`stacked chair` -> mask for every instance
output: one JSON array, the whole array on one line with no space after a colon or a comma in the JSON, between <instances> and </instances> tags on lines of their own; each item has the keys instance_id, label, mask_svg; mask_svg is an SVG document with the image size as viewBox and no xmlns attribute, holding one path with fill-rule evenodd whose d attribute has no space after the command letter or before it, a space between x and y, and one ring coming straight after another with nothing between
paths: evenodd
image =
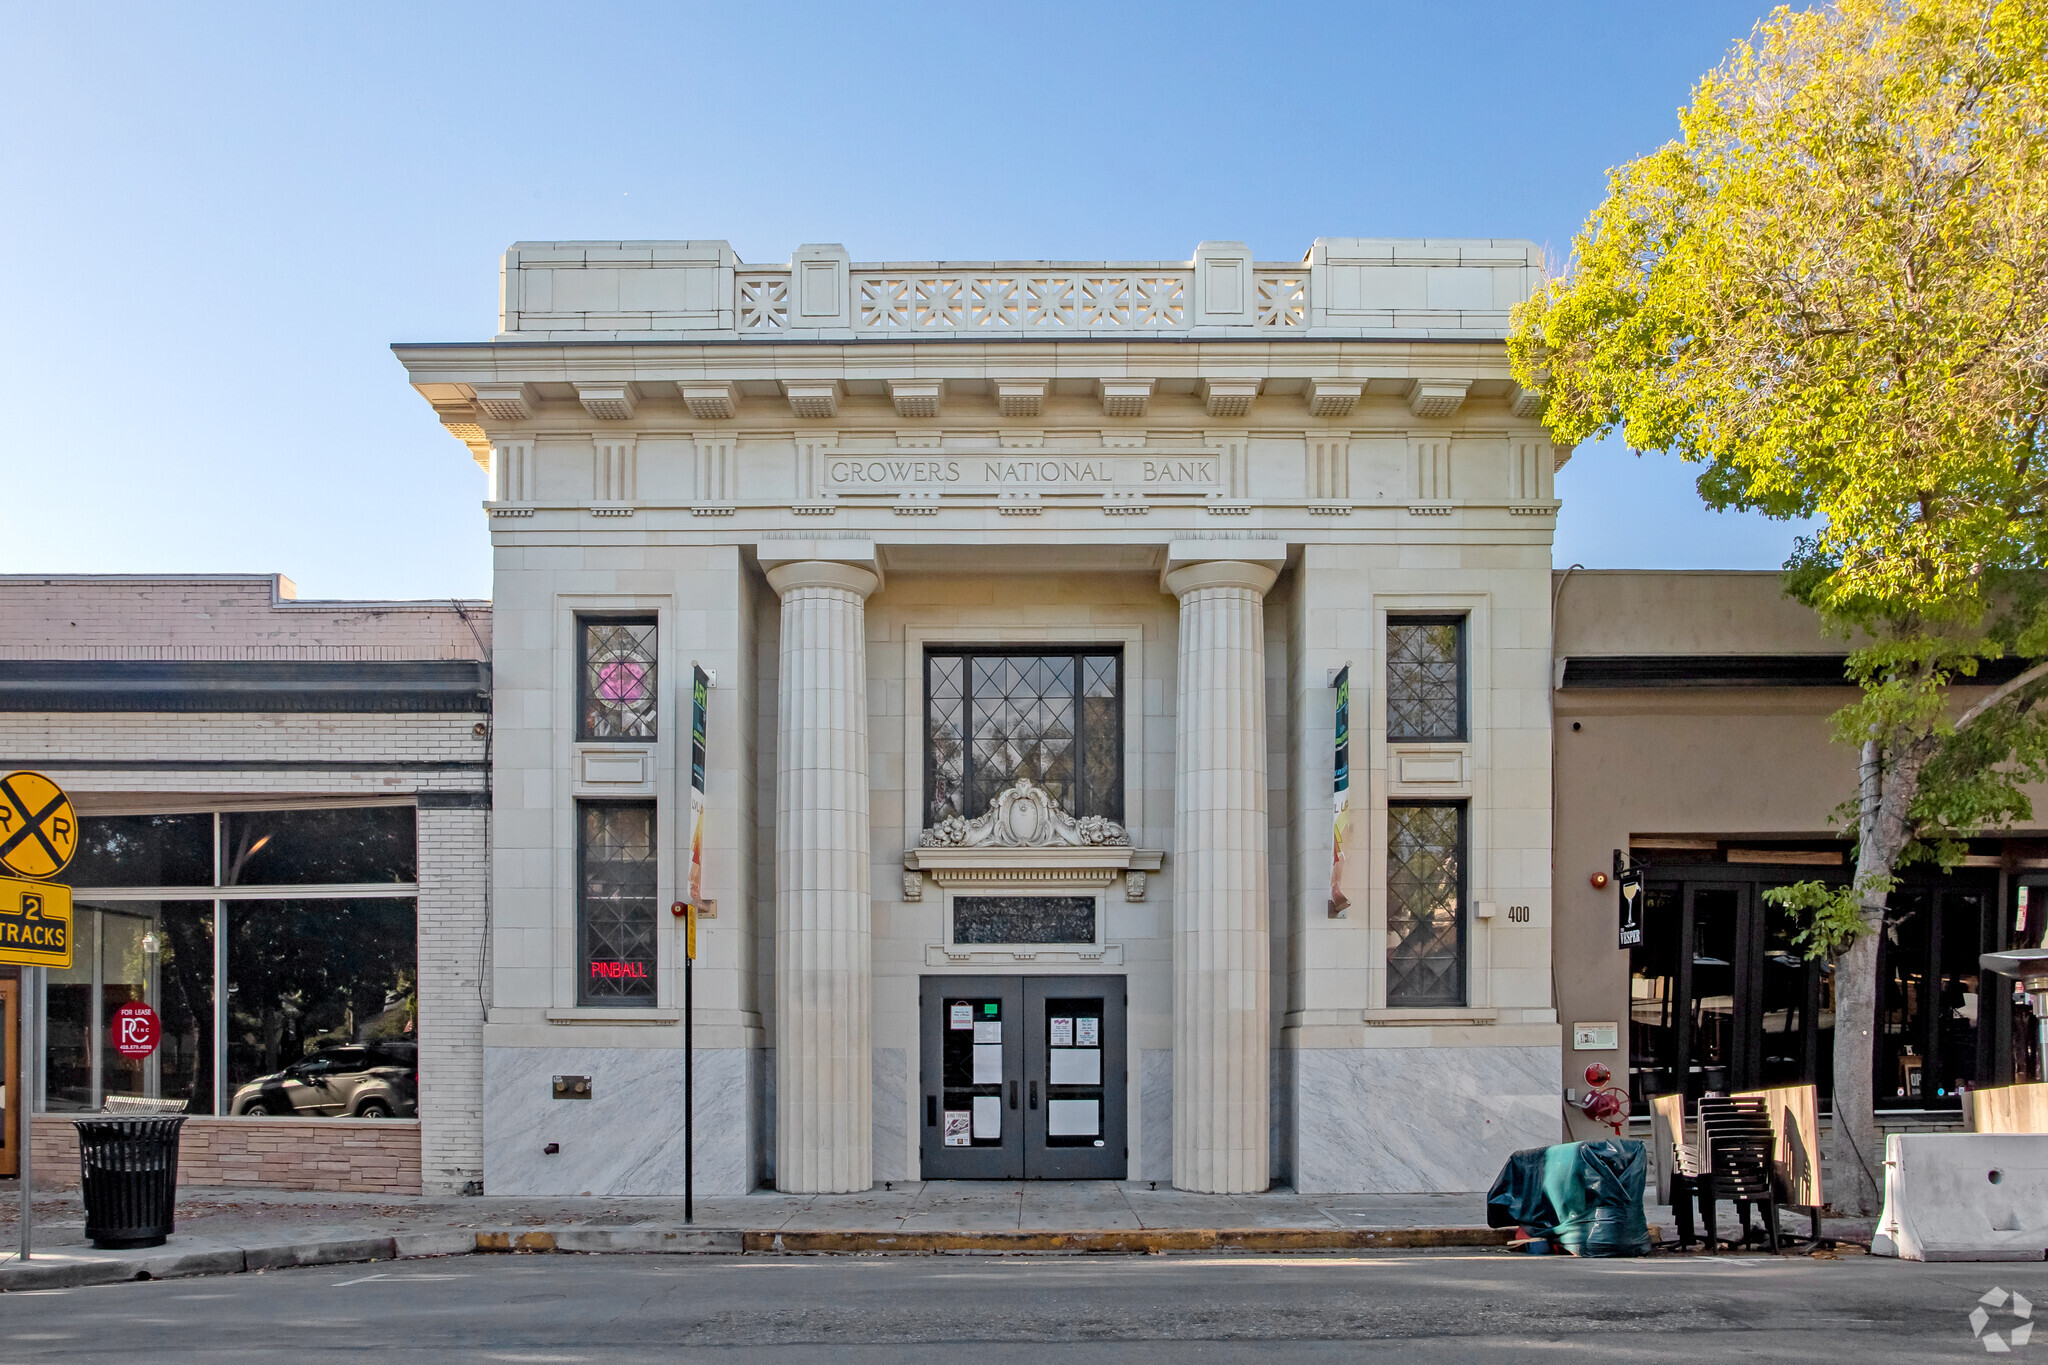
<instances>
[{"instance_id":1,"label":"stacked chair","mask_svg":"<svg viewBox=\"0 0 2048 1365\"><path fill-rule=\"evenodd\" d=\"M1697 1119L1689 1125L1684 1122L1679 1096L1657 1097L1668 1116L1675 1111L1678 1121L1673 1125L1669 1196L1677 1227L1680 1248L1695 1242L1693 1207L1697 1201L1709 1252L1719 1252L1716 1205L1721 1198L1735 1202L1743 1229L1737 1247L1751 1242L1750 1207L1762 1206L1764 1235L1774 1255L1779 1252L1777 1173L1774 1168L1778 1141L1764 1097L1756 1095L1734 1096L1707 1096L1699 1102Z\"/></svg>"}]
</instances>

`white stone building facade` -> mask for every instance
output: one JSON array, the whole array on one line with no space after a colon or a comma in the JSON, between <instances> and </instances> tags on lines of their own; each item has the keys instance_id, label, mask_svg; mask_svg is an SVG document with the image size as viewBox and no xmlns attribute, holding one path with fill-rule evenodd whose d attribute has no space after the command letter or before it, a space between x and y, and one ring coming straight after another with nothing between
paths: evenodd
<instances>
[{"instance_id":1,"label":"white stone building facade","mask_svg":"<svg viewBox=\"0 0 2048 1365\"><path fill-rule=\"evenodd\" d=\"M412 383L488 471L495 619L487 1017L481 1032L481 1164L487 1193L675 1194L682 1185L683 928L669 907L688 894L691 672L708 674L699 954L694 968L697 1190L845 1191L915 1177L1133 1178L1207 1191L1483 1190L1509 1151L1559 1138L1560 1031L1551 993L1550 555L1556 450L1506 367L1506 313L1538 280L1538 252L1526 242L1321 239L1300 263L1256 262L1239 243L1207 242L1181 263L859 264L838 246L801 247L785 267L744 266L723 242L520 243L504 258L502 330L491 341L397 346ZM1350 670L1350 808L1339 909L1332 902L1335 679Z\"/></svg>"}]
</instances>

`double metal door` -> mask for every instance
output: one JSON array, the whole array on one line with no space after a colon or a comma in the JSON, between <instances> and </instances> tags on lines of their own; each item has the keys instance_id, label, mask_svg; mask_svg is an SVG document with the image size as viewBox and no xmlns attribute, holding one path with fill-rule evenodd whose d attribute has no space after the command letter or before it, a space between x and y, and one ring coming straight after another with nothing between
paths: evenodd
<instances>
[{"instance_id":1,"label":"double metal door","mask_svg":"<svg viewBox=\"0 0 2048 1365\"><path fill-rule=\"evenodd\" d=\"M921 1170L926 1179L1122 1179L1126 1172L1126 981L1122 976L924 977L921 983Z\"/></svg>"}]
</instances>

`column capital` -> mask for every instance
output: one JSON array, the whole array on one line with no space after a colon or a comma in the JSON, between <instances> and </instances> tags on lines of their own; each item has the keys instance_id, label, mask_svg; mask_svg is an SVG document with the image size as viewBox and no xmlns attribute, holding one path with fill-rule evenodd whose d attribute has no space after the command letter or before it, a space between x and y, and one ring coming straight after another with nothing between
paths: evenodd
<instances>
[{"instance_id":1,"label":"column capital","mask_svg":"<svg viewBox=\"0 0 2048 1365\"><path fill-rule=\"evenodd\" d=\"M782 563L768 570L766 579L779 596L800 588L836 588L850 592L864 600L880 586L879 575L870 569L849 563L820 560L805 560Z\"/></svg>"},{"instance_id":2,"label":"column capital","mask_svg":"<svg viewBox=\"0 0 2048 1365\"><path fill-rule=\"evenodd\" d=\"M829 540L791 540L762 542L757 549L757 560L778 596L796 587L835 587L854 592L864 599L882 586L883 574L875 544L867 539Z\"/></svg>"},{"instance_id":3,"label":"column capital","mask_svg":"<svg viewBox=\"0 0 2048 1365\"><path fill-rule=\"evenodd\" d=\"M1286 545L1280 541L1261 540L1216 541L1177 540L1170 543L1160 581L1162 590L1178 597L1194 589L1206 587L1241 587L1263 595L1272 585L1286 560Z\"/></svg>"}]
</instances>

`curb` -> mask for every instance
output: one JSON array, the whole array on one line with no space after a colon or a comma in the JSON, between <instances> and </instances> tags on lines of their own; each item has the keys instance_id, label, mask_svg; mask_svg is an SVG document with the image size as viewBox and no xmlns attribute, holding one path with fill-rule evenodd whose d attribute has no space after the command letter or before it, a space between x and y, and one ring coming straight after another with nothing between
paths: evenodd
<instances>
[{"instance_id":1,"label":"curb","mask_svg":"<svg viewBox=\"0 0 2048 1365\"><path fill-rule=\"evenodd\" d=\"M428 1232L238 1247L221 1243L120 1254L74 1249L0 1267L0 1293L82 1287L143 1280L258 1272L275 1269L477 1254L768 1254L799 1255L983 1253L1148 1254L1209 1251L1263 1252L1416 1249L1505 1246L1512 1230L1473 1227L1443 1228L1142 1229L1113 1231L798 1231L678 1228L570 1228Z\"/></svg>"},{"instance_id":2,"label":"curb","mask_svg":"<svg viewBox=\"0 0 2048 1365\"><path fill-rule=\"evenodd\" d=\"M1513 1230L1472 1227L1389 1229L1304 1228L1282 1229L1142 1229L1123 1231L1016 1232L768 1231L743 1233L743 1248L746 1253L793 1254L1063 1252L1073 1254L1149 1254L1202 1251L1272 1252L1322 1250L1418 1249L1506 1246Z\"/></svg>"}]
</instances>

